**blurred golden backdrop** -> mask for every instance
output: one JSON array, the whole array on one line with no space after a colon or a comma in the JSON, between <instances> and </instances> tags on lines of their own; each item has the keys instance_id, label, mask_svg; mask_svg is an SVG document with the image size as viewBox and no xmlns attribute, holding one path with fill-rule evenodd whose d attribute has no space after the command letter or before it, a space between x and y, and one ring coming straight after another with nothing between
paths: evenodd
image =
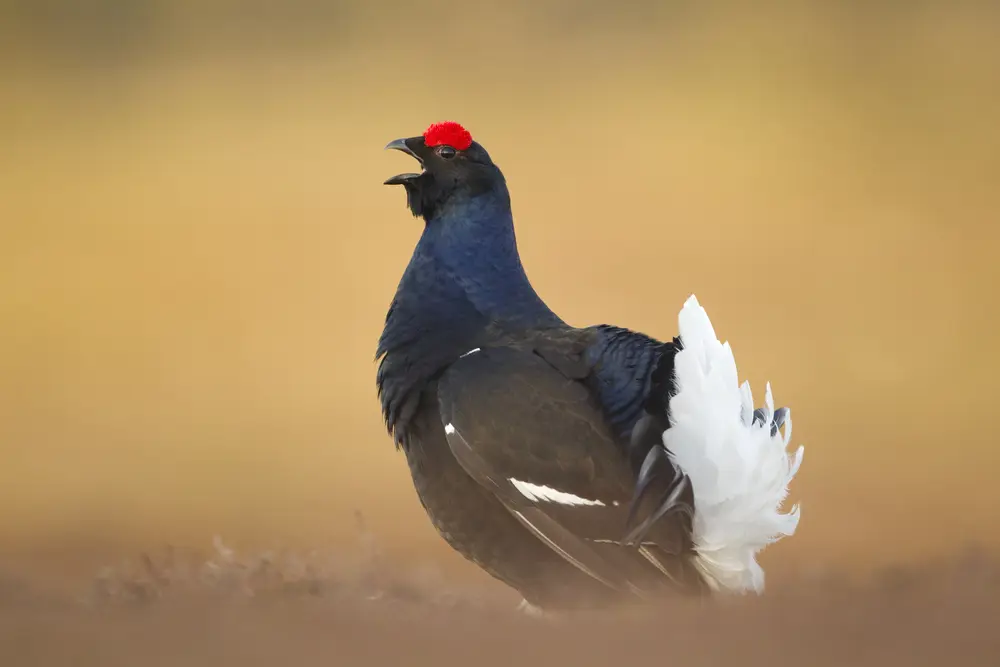
<instances>
[{"instance_id":1,"label":"blurred golden backdrop","mask_svg":"<svg viewBox=\"0 0 1000 667\"><path fill-rule=\"evenodd\" d=\"M610 322L670 338L684 297L697 292L759 395L770 379L778 402L794 407L795 439L808 447L792 498L804 505L800 533L764 556L790 570L830 565L862 571L890 561L909 562L951 552L969 541L1000 545L1000 487L992 484L1000 463L991 391L998 368L1000 209L1000 9L986 2L443 2L195 2L191 0L4 2L0 24L0 547L7 561L86 569L116 553L164 543L205 545L217 533L239 543L326 546L355 540L353 510L362 509L387 550L470 572L434 535L380 421L372 357L386 308L420 230L398 190L381 186L408 158L380 150L387 141L449 118L464 123L504 170L511 187L522 255L535 286L556 311L575 324Z\"/></svg>"}]
</instances>

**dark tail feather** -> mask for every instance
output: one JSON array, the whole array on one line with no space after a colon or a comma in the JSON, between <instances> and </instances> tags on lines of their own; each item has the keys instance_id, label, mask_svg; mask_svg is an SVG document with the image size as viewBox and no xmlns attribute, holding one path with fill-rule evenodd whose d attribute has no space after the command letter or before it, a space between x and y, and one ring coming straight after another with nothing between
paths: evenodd
<instances>
[{"instance_id":1,"label":"dark tail feather","mask_svg":"<svg viewBox=\"0 0 1000 667\"><path fill-rule=\"evenodd\" d=\"M774 414L771 423L770 435L773 437L784 424L786 420L789 410L786 406L774 410ZM759 423L763 424L765 421L765 413L764 408L759 408L754 410L753 415L753 423Z\"/></svg>"},{"instance_id":2,"label":"dark tail feather","mask_svg":"<svg viewBox=\"0 0 1000 667\"><path fill-rule=\"evenodd\" d=\"M630 505L626 521L626 526L633 526L639 508L653 484L664 476L664 467L668 467L671 475L673 474L673 468L668 459L666 451L663 447L658 446L650 449L640 469L633 496Z\"/></svg>"},{"instance_id":3,"label":"dark tail feather","mask_svg":"<svg viewBox=\"0 0 1000 667\"><path fill-rule=\"evenodd\" d=\"M655 510L637 526L626 535L624 543L630 545L639 546L656 523L667 514L673 511L684 511L687 507L686 503L681 501L682 496L691 490L690 479L686 476L678 474L661 497Z\"/></svg>"}]
</instances>

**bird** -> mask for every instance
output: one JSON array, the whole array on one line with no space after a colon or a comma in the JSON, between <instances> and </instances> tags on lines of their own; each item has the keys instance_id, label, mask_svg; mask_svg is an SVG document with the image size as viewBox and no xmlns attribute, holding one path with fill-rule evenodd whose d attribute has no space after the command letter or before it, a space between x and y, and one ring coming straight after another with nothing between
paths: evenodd
<instances>
[{"instance_id":1,"label":"bird","mask_svg":"<svg viewBox=\"0 0 1000 667\"><path fill-rule=\"evenodd\" d=\"M385 148L414 157L421 170L390 177L384 184L403 186L409 211L424 227L389 305L375 355L377 393L387 431L406 459L416 493L434 528L452 548L521 595L521 610L533 615L602 608L672 596L704 598L722 594L763 593L765 575L755 556L766 546L796 532L800 507L781 508L803 458L803 446L790 453L791 413L787 407L775 409L769 382L763 406L756 409L749 383L740 384L730 343L720 341L706 311L692 294L679 310L677 335L665 341L616 325L570 326L534 290L518 253L509 189L503 173L480 143L458 122L431 123L422 135L390 141Z\"/></svg>"}]
</instances>

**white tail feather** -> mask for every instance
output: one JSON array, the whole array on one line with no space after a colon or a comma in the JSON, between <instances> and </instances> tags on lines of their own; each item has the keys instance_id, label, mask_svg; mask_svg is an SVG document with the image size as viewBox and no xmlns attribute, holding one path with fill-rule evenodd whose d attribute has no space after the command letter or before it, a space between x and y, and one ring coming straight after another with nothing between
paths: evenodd
<instances>
[{"instance_id":1,"label":"white tail feather","mask_svg":"<svg viewBox=\"0 0 1000 667\"><path fill-rule=\"evenodd\" d=\"M697 553L696 562L708 584L717 590L762 592L765 574L756 560L756 554L767 545L794 533L799 520L799 507L794 505L787 514L779 511L801 462L804 448L789 456L787 449L791 435L791 414L786 417L784 433L770 434L770 421L775 409L769 383L765 395L765 423L753 423L753 397L748 383L739 385L735 359L728 343L720 343L705 310L692 294L679 314L679 333L683 348L674 358L677 392L670 400L671 426L664 434L664 443L676 463L690 477L694 496L693 543Z\"/></svg>"}]
</instances>

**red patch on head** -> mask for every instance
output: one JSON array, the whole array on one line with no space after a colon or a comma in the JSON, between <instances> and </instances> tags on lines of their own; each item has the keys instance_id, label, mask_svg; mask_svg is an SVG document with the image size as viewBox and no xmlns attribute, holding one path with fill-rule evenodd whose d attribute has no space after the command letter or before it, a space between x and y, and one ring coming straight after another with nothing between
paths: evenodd
<instances>
[{"instance_id":1,"label":"red patch on head","mask_svg":"<svg viewBox=\"0 0 1000 667\"><path fill-rule=\"evenodd\" d=\"M469 148L472 143L472 136L466 129L456 122L447 121L433 124L427 129L423 135L426 146L431 147L443 145L447 145L459 150L463 151Z\"/></svg>"}]
</instances>

